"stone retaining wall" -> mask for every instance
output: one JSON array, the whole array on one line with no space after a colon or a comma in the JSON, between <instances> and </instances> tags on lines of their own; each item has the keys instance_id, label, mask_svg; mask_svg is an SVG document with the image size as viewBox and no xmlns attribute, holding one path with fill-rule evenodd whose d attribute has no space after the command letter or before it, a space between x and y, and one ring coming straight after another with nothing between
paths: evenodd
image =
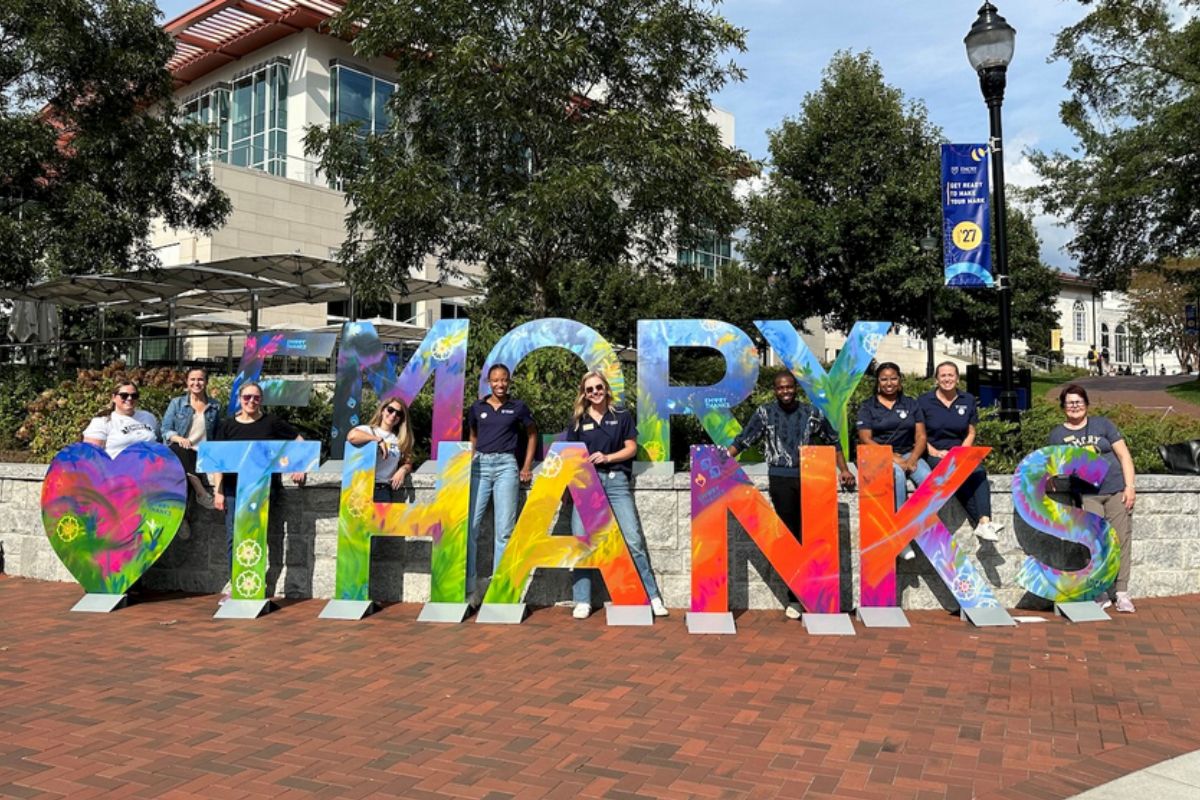
<instances>
[{"instance_id":1,"label":"stone retaining wall","mask_svg":"<svg viewBox=\"0 0 1200 800\"><path fill-rule=\"evenodd\" d=\"M1134 596L1167 596L1200 592L1200 477L1140 476L1135 517L1131 591ZM269 593L294 597L331 597L334 583L339 475L317 474L303 487L288 486L278 507L271 510ZM994 518L1006 526L998 544L976 543L956 501L943 510L943 520L975 557L1006 607L1045 606L1014 585L1013 578L1026 552L1062 568L1081 567L1086 550L1038 533L1019 521L1013 526L1009 476L992 476ZM690 588L690 503L687 474L649 473L636 479L636 501L650 549L651 562L668 607L687 607ZM0 464L0 542L4 573L46 580L72 581L45 537L40 518L40 495L45 465ZM229 577L222 514L198 508L189 517L190 537L178 538L142 580L147 588L217 593ZM373 598L383 601L421 602L429 599L429 540L376 539L373 545L371 580ZM778 608L785 598L784 586L740 526L731 519L730 602L733 608ZM955 607L952 599L924 557L898 564L903 607L911 608ZM843 574L842 606L851 609L857 603L857 494L845 492L839 496ZM546 604L570 597L567 572L541 569L534 578L527 600L534 604ZM413 477L415 498L419 503L433 496L434 474L419 474ZM480 538L480 565L490 565L490 525ZM561 512L555 531L569 533L568 519ZM758 473L754 481L765 494L766 476Z\"/></svg>"}]
</instances>

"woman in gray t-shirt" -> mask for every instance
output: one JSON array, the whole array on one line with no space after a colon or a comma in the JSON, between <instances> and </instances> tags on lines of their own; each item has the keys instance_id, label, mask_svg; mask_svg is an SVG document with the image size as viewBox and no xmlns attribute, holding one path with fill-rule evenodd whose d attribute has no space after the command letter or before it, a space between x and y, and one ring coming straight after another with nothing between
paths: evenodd
<instances>
[{"instance_id":1,"label":"woman in gray t-shirt","mask_svg":"<svg viewBox=\"0 0 1200 800\"><path fill-rule=\"evenodd\" d=\"M1120 546L1120 566L1113 588L1117 611L1128 613L1135 611L1128 589L1131 558L1131 517L1135 502L1135 473L1132 457L1122 434L1112 421L1103 417L1091 417L1088 413L1088 396L1085 388L1072 383L1062 390L1059 401L1067 420L1053 429L1049 436L1049 444L1077 446L1099 452L1108 464L1108 469L1101 484L1097 488L1077 480L1071 483L1078 488L1084 510L1101 516L1109 522L1117 532ZM1104 609L1112 605L1113 600L1107 592L1096 599Z\"/></svg>"}]
</instances>

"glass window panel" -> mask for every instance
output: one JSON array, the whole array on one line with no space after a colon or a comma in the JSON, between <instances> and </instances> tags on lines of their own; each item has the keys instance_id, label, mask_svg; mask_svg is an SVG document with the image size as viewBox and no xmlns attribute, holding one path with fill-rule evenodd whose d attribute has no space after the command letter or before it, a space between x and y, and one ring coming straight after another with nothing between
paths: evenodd
<instances>
[{"instance_id":1,"label":"glass window panel","mask_svg":"<svg viewBox=\"0 0 1200 800\"><path fill-rule=\"evenodd\" d=\"M235 84L232 101L232 135L234 140L244 139L251 135L251 105L252 85L249 78L244 78Z\"/></svg>"},{"instance_id":2,"label":"glass window panel","mask_svg":"<svg viewBox=\"0 0 1200 800\"><path fill-rule=\"evenodd\" d=\"M391 114L386 104L394 93L395 87L386 81L375 80L373 129L375 133L382 133L390 126Z\"/></svg>"},{"instance_id":3,"label":"glass window panel","mask_svg":"<svg viewBox=\"0 0 1200 800\"><path fill-rule=\"evenodd\" d=\"M370 124L372 105L372 89L373 79L368 75L343 67L338 70L338 106L336 110L336 121L340 123L354 121Z\"/></svg>"}]
</instances>

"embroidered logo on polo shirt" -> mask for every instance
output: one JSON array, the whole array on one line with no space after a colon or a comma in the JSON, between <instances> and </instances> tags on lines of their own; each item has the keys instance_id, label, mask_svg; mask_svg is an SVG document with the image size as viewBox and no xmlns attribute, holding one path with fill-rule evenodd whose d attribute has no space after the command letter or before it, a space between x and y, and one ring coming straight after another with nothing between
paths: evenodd
<instances>
[{"instance_id":1,"label":"embroidered logo on polo shirt","mask_svg":"<svg viewBox=\"0 0 1200 800\"><path fill-rule=\"evenodd\" d=\"M903 420L907 418L907 412L904 410L899 410L898 413L899 418Z\"/></svg>"},{"instance_id":2,"label":"embroidered logo on polo shirt","mask_svg":"<svg viewBox=\"0 0 1200 800\"><path fill-rule=\"evenodd\" d=\"M515 411L511 409L500 409L498 413L511 415L515 413Z\"/></svg>"},{"instance_id":3,"label":"embroidered logo on polo shirt","mask_svg":"<svg viewBox=\"0 0 1200 800\"><path fill-rule=\"evenodd\" d=\"M485 412L481 412L480 414L480 418L482 419L486 419L489 413Z\"/></svg>"},{"instance_id":4,"label":"embroidered logo on polo shirt","mask_svg":"<svg viewBox=\"0 0 1200 800\"><path fill-rule=\"evenodd\" d=\"M965 415L966 411L965 406L960 405L958 406L957 407L957 413L961 416Z\"/></svg>"}]
</instances>

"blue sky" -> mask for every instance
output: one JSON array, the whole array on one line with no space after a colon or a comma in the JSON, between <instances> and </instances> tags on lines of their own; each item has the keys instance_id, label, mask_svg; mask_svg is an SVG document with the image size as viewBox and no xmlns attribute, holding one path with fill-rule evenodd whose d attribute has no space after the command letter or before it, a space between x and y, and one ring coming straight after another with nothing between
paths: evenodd
<instances>
[{"instance_id":1,"label":"blue sky","mask_svg":"<svg viewBox=\"0 0 1200 800\"><path fill-rule=\"evenodd\" d=\"M728 88L715 98L716 105L736 115L736 144L756 158L767 158L767 134L786 117L798 115L804 95L818 87L823 68L837 50L871 51L882 67L886 81L927 106L930 118L952 142L986 141L987 115L976 76L967 63L962 40L974 19L982 0L922 0L918 2L855 0L726 0L720 12L733 23L748 30L748 51L735 59L748 71L747 80ZM995 0L1001 14L1017 29L1017 41L1004 108L1007 177L1010 184L1027 185L1037 179L1020 153L1027 148L1070 149L1073 139L1058 119L1058 105L1066 96L1063 86L1067 70L1063 62L1047 63L1056 32L1083 17L1085 8L1076 0ZM1059 249L1071 235L1048 216L1035 219L1043 242L1042 259L1061 270L1070 268L1070 259ZM158 0L167 20L200 4L200 0Z\"/></svg>"}]
</instances>

